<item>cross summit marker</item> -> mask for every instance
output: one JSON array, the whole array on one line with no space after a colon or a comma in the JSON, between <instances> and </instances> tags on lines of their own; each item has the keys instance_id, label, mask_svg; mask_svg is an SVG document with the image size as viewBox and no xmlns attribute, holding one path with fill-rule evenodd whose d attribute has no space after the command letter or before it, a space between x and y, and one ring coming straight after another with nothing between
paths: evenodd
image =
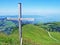
<instances>
[{"instance_id":1,"label":"cross summit marker","mask_svg":"<svg viewBox=\"0 0 60 45\"><path fill-rule=\"evenodd\" d=\"M20 3L18 3L18 13L19 17L17 18L8 18L7 16L7 20L17 20L19 23L19 33L20 45L22 45L22 28L21 24L22 22L20 21L25 20L35 21L34 20L34 18L22 18L22 4Z\"/></svg>"}]
</instances>

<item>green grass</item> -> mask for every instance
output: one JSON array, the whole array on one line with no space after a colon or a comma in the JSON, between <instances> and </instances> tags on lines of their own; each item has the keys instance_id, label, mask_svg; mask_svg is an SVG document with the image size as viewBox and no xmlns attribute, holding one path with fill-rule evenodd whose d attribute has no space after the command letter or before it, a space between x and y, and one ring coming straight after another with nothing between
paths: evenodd
<instances>
[{"instance_id":1,"label":"green grass","mask_svg":"<svg viewBox=\"0 0 60 45\"><path fill-rule=\"evenodd\" d=\"M25 25L25 26L23 26L23 39L25 39L27 43L29 43L29 42L32 41L31 45L33 44L33 42L36 43L36 45L40 44L39 45L57 45L57 44L60 45L60 43L55 41L55 40L51 39L48 34L43 28L40 28L41 27L35 26L35 25L31 25L30 23L29 25ZM60 34L58 36L60 36ZM57 38L57 35L56 35ZM26 44L29 45L29 44ZM54 33L54 32L53 33ZM60 38L59 38L60 39ZM29 41L30 40L30 41ZM28 42L29 41L29 42Z\"/></svg>"},{"instance_id":2,"label":"green grass","mask_svg":"<svg viewBox=\"0 0 60 45\"><path fill-rule=\"evenodd\" d=\"M0 32L0 45L19 45L19 36L17 28L12 34L8 35L7 35L4 33Z\"/></svg>"},{"instance_id":3,"label":"green grass","mask_svg":"<svg viewBox=\"0 0 60 45\"><path fill-rule=\"evenodd\" d=\"M50 32L51 35L55 38L60 41L60 32Z\"/></svg>"},{"instance_id":4,"label":"green grass","mask_svg":"<svg viewBox=\"0 0 60 45\"><path fill-rule=\"evenodd\" d=\"M24 25L22 28L22 32L23 34L22 33L23 39L23 45L60 45L60 42L54 41L56 40L51 39L48 34L45 30L46 29L41 28L41 27L30 24L26 24L28 25ZM0 32L0 45L19 45L19 35L18 30L19 29L15 28L12 34L8 35L5 34ZM59 40L60 41L60 33L58 32L50 32L52 36Z\"/></svg>"}]
</instances>

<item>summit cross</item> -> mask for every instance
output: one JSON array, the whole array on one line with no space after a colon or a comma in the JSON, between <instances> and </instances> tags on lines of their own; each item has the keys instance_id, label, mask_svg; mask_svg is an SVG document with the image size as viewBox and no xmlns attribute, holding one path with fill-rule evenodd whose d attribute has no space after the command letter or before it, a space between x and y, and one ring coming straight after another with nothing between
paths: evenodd
<instances>
[{"instance_id":1,"label":"summit cross","mask_svg":"<svg viewBox=\"0 0 60 45\"><path fill-rule=\"evenodd\" d=\"M18 13L19 17L17 18L8 18L7 16L7 20L17 20L19 23L19 33L20 45L22 45L22 28L21 24L22 22L20 21L25 20L35 21L34 20L34 18L22 18L22 4L20 3L18 3Z\"/></svg>"}]
</instances>

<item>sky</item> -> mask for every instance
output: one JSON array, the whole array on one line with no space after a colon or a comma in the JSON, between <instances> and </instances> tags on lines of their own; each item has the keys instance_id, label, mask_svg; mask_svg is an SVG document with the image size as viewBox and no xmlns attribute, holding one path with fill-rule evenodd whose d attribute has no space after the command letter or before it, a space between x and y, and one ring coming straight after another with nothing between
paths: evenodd
<instances>
[{"instance_id":1,"label":"sky","mask_svg":"<svg viewBox=\"0 0 60 45\"><path fill-rule=\"evenodd\" d=\"M0 0L0 15L14 15L18 14L18 0Z\"/></svg>"},{"instance_id":2,"label":"sky","mask_svg":"<svg viewBox=\"0 0 60 45\"><path fill-rule=\"evenodd\" d=\"M26 14L30 15L28 14L33 15L31 14L36 15L41 15L42 13L42 15L55 14L60 14L60 0L23 0L25 1L22 0L21 1L23 5L23 14Z\"/></svg>"},{"instance_id":3,"label":"sky","mask_svg":"<svg viewBox=\"0 0 60 45\"><path fill-rule=\"evenodd\" d=\"M0 0L0 15L18 15L18 3L21 2L22 4L22 14L25 15L42 15L55 14L60 14L60 0Z\"/></svg>"}]
</instances>

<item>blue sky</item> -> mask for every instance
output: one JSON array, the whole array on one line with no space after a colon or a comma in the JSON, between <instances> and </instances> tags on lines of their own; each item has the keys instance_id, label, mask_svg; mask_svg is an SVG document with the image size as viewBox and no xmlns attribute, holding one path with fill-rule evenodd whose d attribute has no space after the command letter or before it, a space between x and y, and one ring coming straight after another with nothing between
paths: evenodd
<instances>
[{"instance_id":1,"label":"blue sky","mask_svg":"<svg viewBox=\"0 0 60 45\"><path fill-rule=\"evenodd\" d=\"M50 14L60 14L60 1L58 0L23 0L25 1L22 0L21 1L23 4L23 14L26 14L30 15L28 14L32 15L30 14L37 15L41 15L42 14L44 15L47 14L45 15Z\"/></svg>"},{"instance_id":2,"label":"blue sky","mask_svg":"<svg viewBox=\"0 0 60 45\"><path fill-rule=\"evenodd\" d=\"M18 14L18 0L0 0L0 15L13 15Z\"/></svg>"},{"instance_id":3,"label":"blue sky","mask_svg":"<svg viewBox=\"0 0 60 45\"><path fill-rule=\"evenodd\" d=\"M18 13L18 2L21 2L22 4L22 11L23 15L39 15L43 14L41 15L54 14L60 14L60 0L0 0L0 15L17 15Z\"/></svg>"}]
</instances>

